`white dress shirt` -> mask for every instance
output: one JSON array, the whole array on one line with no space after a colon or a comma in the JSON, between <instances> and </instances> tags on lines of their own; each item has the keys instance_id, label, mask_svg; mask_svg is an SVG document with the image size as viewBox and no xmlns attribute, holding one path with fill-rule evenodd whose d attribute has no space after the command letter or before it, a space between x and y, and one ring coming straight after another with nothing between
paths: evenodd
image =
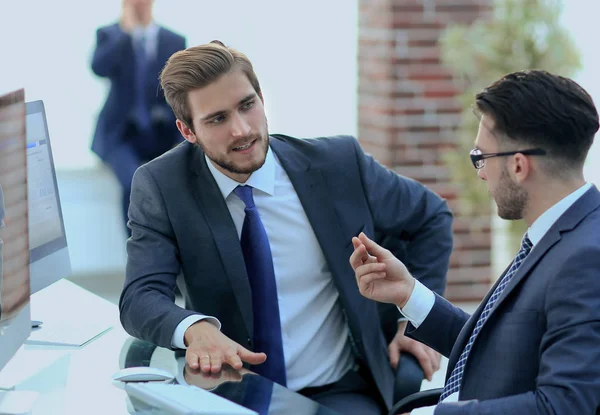
<instances>
[{"instance_id":1,"label":"white dress shirt","mask_svg":"<svg viewBox=\"0 0 600 415\"><path fill-rule=\"evenodd\" d=\"M354 359L348 337L349 329L339 299L339 295L321 248L293 186L270 148L264 165L252 174L245 184L253 187L253 197L270 242L276 279L288 389L297 390L311 386L319 386L336 382L354 365ZM243 201L232 191L240 184L217 170L209 159L205 160L222 193L240 237L245 216ZM195 322L208 317L220 328L220 323L213 317L194 315L183 320L175 330L172 341L173 347L184 348L183 337L186 329Z\"/></svg>"},{"instance_id":2,"label":"white dress shirt","mask_svg":"<svg viewBox=\"0 0 600 415\"><path fill-rule=\"evenodd\" d=\"M158 37L159 27L153 20L146 26L142 26L138 25L132 30L131 34L134 44L141 38L144 37L144 43L146 58L151 61L155 58L157 54L158 44Z\"/></svg>"},{"instance_id":3,"label":"white dress shirt","mask_svg":"<svg viewBox=\"0 0 600 415\"><path fill-rule=\"evenodd\" d=\"M530 227L527 232L533 247L533 250L550 228L559 218L570 207L586 192L591 188L591 184L587 183L583 186L562 199L542 214ZM418 281L415 281L415 286L412 294L404 307L400 311L415 327L419 327L426 318L433 307L435 302L435 294ZM458 401L458 392L455 392L446 398L443 402L454 402ZM412 414L417 415L420 413L415 410Z\"/></svg>"}]
</instances>

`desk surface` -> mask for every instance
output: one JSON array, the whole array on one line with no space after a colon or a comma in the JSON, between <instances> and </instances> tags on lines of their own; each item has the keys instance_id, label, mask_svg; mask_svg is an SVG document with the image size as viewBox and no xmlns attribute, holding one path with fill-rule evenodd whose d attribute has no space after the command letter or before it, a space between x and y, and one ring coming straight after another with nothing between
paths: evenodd
<instances>
[{"instance_id":1,"label":"desk surface","mask_svg":"<svg viewBox=\"0 0 600 415\"><path fill-rule=\"evenodd\" d=\"M153 366L166 370L175 375L176 381L204 388L244 406L251 406L246 399L251 391L272 392L268 410L260 410L260 414L306 414L335 415L336 413L303 396L247 371L224 370L219 374L211 376L196 372L185 366L184 355L134 339L123 330L119 323L117 306L106 301L101 317L111 321L112 329L82 347L24 345L1 373L2 382L9 381L12 373L18 373L22 367L22 376L15 376L15 390L27 390L40 392L31 415L109 414L113 415L133 413L140 409L134 407L120 383L112 381L111 376L121 368L134 366ZM45 289L45 298L65 298L60 294L73 289L73 284L67 281L60 281ZM48 307L56 308L56 303L36 303L36 298L32 297L32 306L41 311ZM81 296L88 296L91 301L97 302L99 297L75 285ZM94 310L84 310L74 317L71 309L71 318L85 318L87 313L98 313Z\"/></svg>"}]
</instances>

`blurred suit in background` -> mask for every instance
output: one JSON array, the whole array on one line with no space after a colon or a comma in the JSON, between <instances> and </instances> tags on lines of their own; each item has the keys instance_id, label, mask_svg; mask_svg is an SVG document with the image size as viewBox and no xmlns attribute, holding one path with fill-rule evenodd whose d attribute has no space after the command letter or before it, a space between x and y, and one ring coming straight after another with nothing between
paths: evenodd
<instances>
[{"instance_id":1,"label":"blurred suit in background","mask_svg":"<svg viewBox=\"0 0 600 415\"><path fill-rule=\"evenodd\" d=\"M123 210L126 222L133 174L140 165L160 155L178 143L182 138L176 127L175 118L159 87L158 76L169 57L174 53L187 47L185 38L159 25L152 20L152 0L124 0L122 16L120 22L97 29L97 46L94 52L91 67L95 75L110 79L110 90L105 103L99 115L91 149L114 171L123 191Z\"/></svg>"}]
</instances>

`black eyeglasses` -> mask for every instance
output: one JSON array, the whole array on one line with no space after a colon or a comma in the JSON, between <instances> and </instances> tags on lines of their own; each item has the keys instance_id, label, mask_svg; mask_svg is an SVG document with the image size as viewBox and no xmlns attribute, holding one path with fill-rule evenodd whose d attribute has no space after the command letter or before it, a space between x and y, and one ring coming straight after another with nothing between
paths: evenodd
<instances>
[{"instance_id":1,"label":"black eyeglasses","mask_svg":"<svg viewBox=\"0 0 600 415\"><path fill-rule=\"evenodd\" d=\"M509 156L517 154L530 155L547 155L546 151L540 148L522 150L506 152L494 153L482 153L480 149L475 148L470 151L470 157L474 167L477 169L483 168L485 164L485 159L489 158L505 156Z\"/></svg>"}]
</instances>

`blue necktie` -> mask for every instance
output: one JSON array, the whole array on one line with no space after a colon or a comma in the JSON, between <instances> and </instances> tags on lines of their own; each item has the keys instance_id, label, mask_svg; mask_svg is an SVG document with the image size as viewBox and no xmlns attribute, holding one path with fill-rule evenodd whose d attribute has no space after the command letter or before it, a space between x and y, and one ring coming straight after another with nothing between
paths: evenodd
<instances>
[{"instance_id":1,"label":"blue necktie","mask_svg":"<svg viewBox=\"0 0 600 415\"><path fill-rule=\"evenodd\" d=\"M145 36L142 35L133 43L135 63L135 78L134 85L135 89L134 98L134 117L137 125L141 132L146 135L150 134L151 130L151 120L149 111L147 107L145 90L146 92L146 84L148 73L148 68L149 64L145 46L146 40Z\"/></svg>"},{"instance_id":2,"label":"blue necktie","mask_svg":"<svg viewBox=\"0 0 600 415\"><path fill-rule=\"evenodd\" d=\"M526 233L523 238L521 247L514 260L511 266L492 294L477 321L474 329L449 378L440 397L440 402L453 393L459 391L461 384L465 367L469 353L481 328L485 322L497 300L501 295L503 291L517 271L522 263L529 253L533 246Z\"/></svg>"},{"instance_id":3,"label":"blue necktie","mask_svg":"<svg viewBox=\"0 0 600 415\"><path fill-rule=\"evenodd\" d=\"M239 186L233 191L245 203L245 216L241 236L241 244L252 294L254 333L254 351L267 353L267 359L265 363L252 367L253 371L281 385L286 386L286 373L282 341L282 335L275 276L269 240L254 202L252 194L253 187L248 186Z\"/></svg>"}]
</instances>

